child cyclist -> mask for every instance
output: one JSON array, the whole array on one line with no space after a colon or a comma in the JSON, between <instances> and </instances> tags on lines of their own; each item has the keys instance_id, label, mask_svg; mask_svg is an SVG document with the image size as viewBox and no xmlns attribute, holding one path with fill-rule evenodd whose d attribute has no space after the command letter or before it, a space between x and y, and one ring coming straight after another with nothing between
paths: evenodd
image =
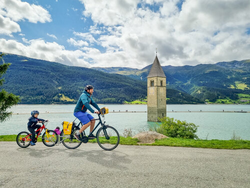
<instances>
[{"instance_id":1,"label":"child cyclist","mask_svg":"<svg viewBox=\"0 0 250 188\"><path fill-rule=\"evenodd\" d=\"M32 135L30 144L32 145L30 146L34 146L35 144L35 129L38 129L42 126L37 124L37 123L41 123L46 120L42 119L40 119L38 118L39 112L35 110L34 109L31 113L31 117L29 119L28 125L28 129L31 133Z\"/></svg>"}]
</instances>

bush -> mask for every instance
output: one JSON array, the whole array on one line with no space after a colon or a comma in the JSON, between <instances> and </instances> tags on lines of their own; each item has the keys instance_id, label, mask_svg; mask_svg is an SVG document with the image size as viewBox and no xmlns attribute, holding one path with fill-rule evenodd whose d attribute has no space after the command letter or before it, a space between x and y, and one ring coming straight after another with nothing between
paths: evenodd
<instances>
[{"instance_id":1,"label":"bush","mask_svg":"<svg viewBox=\"0 0 250 188\"><path fill-rule=\"evenodd\" d=\"M160 119L161 123L159 127L157 128L156 129L157 132L165 135L171 137L181 138L192 139L198 139L198 137L195 133L197 132L198 125L197 127L194 123L187 123L186 121L182 121L167 117L165 117Z\"/></svg>"},{"instance_id":2,"label":"bush","mask_svg":"<svg viewBox=\"0 0 250 188\"><path fill-rule=\"evenodd\" d=\"M123 136L126 138L134 136L133 135L133 133L131 129L125 129L123 133Z\"/></svg>"}]
</instances>

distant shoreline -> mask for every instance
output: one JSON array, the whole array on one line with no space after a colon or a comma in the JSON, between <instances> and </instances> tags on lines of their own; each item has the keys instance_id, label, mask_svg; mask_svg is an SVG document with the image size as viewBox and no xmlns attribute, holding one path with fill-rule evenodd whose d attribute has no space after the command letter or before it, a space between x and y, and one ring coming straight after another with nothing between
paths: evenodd
<instances>
[{"instance_id":1,"label":"distant shoreline","mask_svg":"<svg viewBox=\"0 0 250 188\"><path fill-rule=\"evenodd\" d=\"M167 111L167 115L169 113L250 113L250 111L242 111L244 110L238 111L201 111L203 110L197 111L191 111L187 110L189 111ZM109 113L147 113L147 111L130 111L128 110L124 111L116 110L112 110L114 111L109 111ZM48 112L42 112L39 114L56 114L61 113L59 114L64 114L73 113L71 112L50 112L46 111ZM12 115L24 115L29 114L31 113L12 113Z\"/></svg>"},{"instance_id":2,"label":"distant shoreline","mask_svg":"<svg viewBox=\"0 0 250 188\"><path fill-rule=\"evenodd\" d=\"M213 103L205 103L191 104L193 103L188 104L184 103L186 104L168 104L167 102L167 105L245 105L250 105L250 104L246 104L242 103L242 104L241 103L235 104L229 104ZM72 104L67 103L53 104L55 103L49 104L36 104L38 103L30 104L26 104L20 103L22 104L16 104L19 105L76 105L76 103L72 103ZM122 104L116 103L98 103L98 105L148 105L146 104L137 104L121 103Z\"/></svg>"}]
</instances>

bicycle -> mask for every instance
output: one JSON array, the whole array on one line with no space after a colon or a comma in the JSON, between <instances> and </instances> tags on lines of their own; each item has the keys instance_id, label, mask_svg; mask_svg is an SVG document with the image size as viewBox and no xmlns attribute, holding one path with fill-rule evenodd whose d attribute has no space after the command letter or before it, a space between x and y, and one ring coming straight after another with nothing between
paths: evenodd
<instances>
[{"instance_id":1,"label":"bicycle","mask_svg":"<svg viewBox=\"0 0 250 188\"><path fill-rule=\"evenodd\" d=\"M110 151L114 149L118 146L120 141L120 137L118 131L113 127L105 124L106 122L101 120L102 119L99 113L98 115L98 119L94 119L99 121L99 123L94 127L93 131L88 134L90 135L97 129L100 124L102 126L97 130L96 137L97 142L100 147L105 150ZM84 130L80 135L80 140L78 140L73 136L75 135L76 131L80 130L80 126L83 126L81 122L79 122L77 126L74 121L73 124L71 134L67 135L62 131L60 136L61 138L60 144L61 142L66 148L71 149L75 149L79 147L82 143L87 143L90 139L86 135ZM101 115L104 117L104 114Z\"/></svg>"},{"instance_id":2,"label":"bicycle","mask_svg":"<svg viewBox=\"0 0 250 188\"><path fill-rule=\"evenodd\" d=\"M35 142L37 142L37 139L38 137L45 128L45 131L42 136L42 141L45 146L50 147L54 146L58 141L58 136L55 131L51 130L48 130L46 127L48 121L46 120L42 122L42 126L34 132L36 132ZM22 148L26 148L30 145L31 139L32 134L26 131L22 131L17 135L16 140L17 144Z\"/></svg>"}]
</instances>

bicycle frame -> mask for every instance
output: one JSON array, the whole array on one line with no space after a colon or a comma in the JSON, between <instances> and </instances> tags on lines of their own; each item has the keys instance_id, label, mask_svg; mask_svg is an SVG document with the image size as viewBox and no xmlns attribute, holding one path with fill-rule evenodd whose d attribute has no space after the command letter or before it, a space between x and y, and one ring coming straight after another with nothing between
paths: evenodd
<instances>
[{"instance_id":1,"label":"bicycle frame","mask_svg":"<svg viewBox=\"0 0 250 188\"><path fill-rule=\"evenodd\" d=\"M45 129L46 129L46 135L47 137L51 137L50 136L47 131L47 128L45 126L44 122L43 124L42 122L42 126L34 132L38 133L37 132L39 133L35 135L37 136L35 138L37 139L39 135L40 135L44 128ZM29 138L32 134L31 133L24 138L22 139L25 139L29 141L31 141L31 139Z\"/></svg>"},{"instance_id":2,"label":"bicycle frame","mask_svg":"<svg viewBox=\"0 0 250 188\"><path fill-rule=\"evenodd\" d=\"M94 120L99 120L98 124L94 127L93 131L92 131L88 134L90 135L99 127L100 123L102 127L103 126L104 128L105 124L105 120L103 123L102 120L100 114L98 114L98 118ZM83 126L83 125L80 121L76 127L81 128L79 127L80 125Z\"/></svg>"},{"instance_id":3,"label":"bicycle frame","mask_svg":"<svg viewBox=\"0 0 250 188\"><path fill-rule=\"evenodd\" d=\"M105 127L105 122L106 124L105 120L104 123L101 118L101 116L102 115L98 114L98 118L94 120L99 120L98 124L96 125L95 126L93 130L93 131L90 132L88 136L90 136L99 126L100 124L103 127ZM82 122L80 122L76 125L74 125L73 124L72 131L76 126L79 130L81 125L81 127L83 126ZM86 133L85 135L85 130L82 132L84 137L84 138L82 139L87 138ZM62 143L65 139L68 139L66 138L64 139L60 139L58 143L58 144ZM105 130L104 132L105 136L108 140L109 138L109 137L106 132ZM83 141L85 140L82 140L82 142L86 143L88 142L88 138L87 140ZM72 133L69 135L67 136L71 136L73 137ZM59 138L63 138L63 137L59 135ZM77 118L73 121L74 122ZM104 118L104 115L103 116Z\"/></svg>"}]
</instances>

